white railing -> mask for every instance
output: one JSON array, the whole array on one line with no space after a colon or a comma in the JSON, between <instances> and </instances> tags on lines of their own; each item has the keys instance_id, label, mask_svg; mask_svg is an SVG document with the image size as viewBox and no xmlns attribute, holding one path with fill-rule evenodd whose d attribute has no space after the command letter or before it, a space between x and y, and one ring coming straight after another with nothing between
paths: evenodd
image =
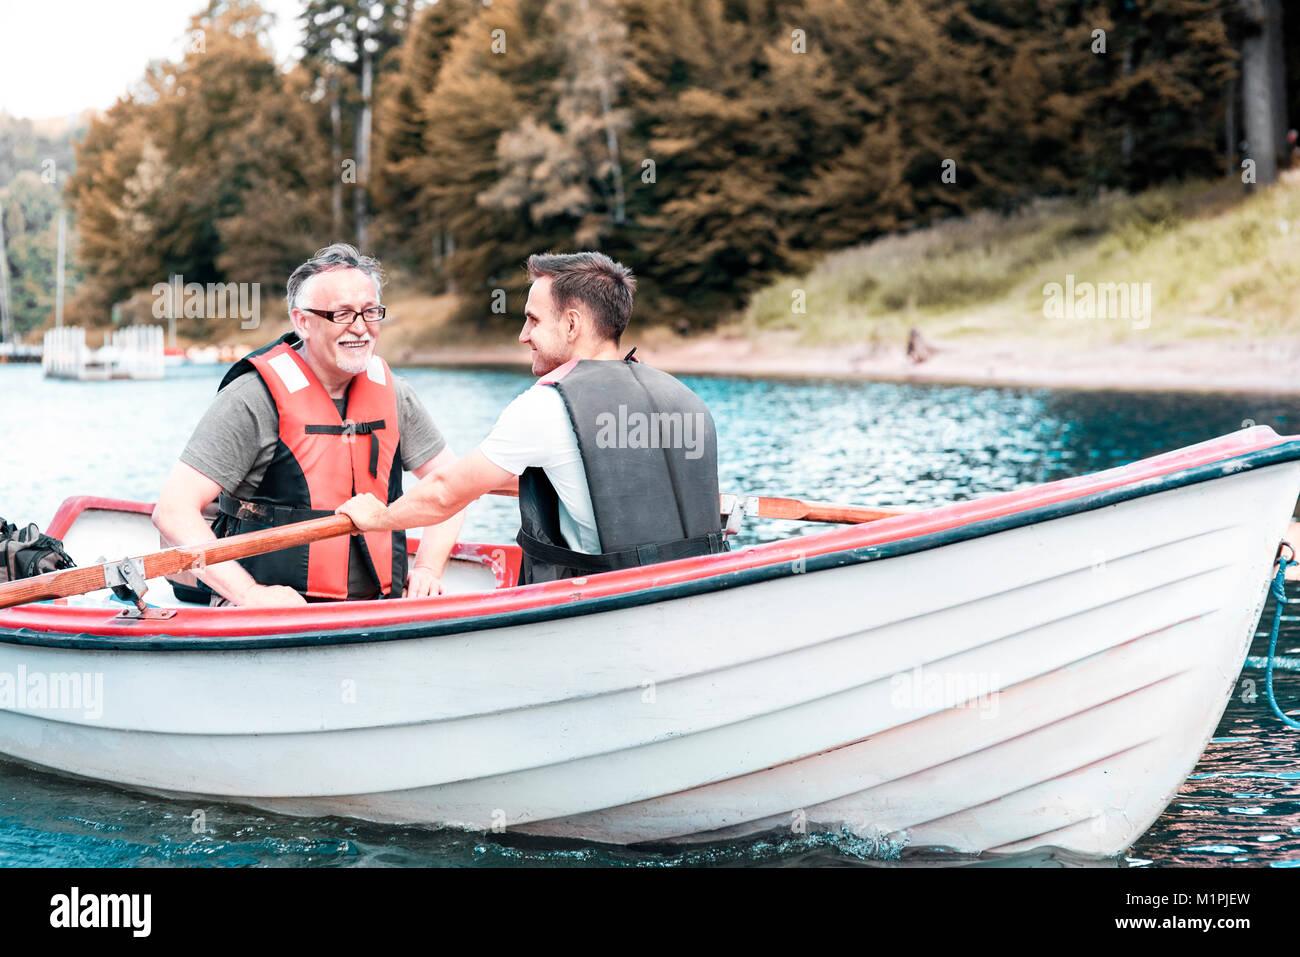
<instances>
[{"instance_id":1,"label":"white railing","mask_svg":"<svg viewBox=\"0 0 1300 957\"><path fill-rule=\"evenodd\" d=\"M161 326L133 326L110 333L103 347L94 350L87 346L85 329L77 327L65 327L48 330L45 334L42 359L46 377L71 378L81 380L98 380L118 378L145 379L163 378L164 372L164 332Z\"/></svg>"}]
</instances>

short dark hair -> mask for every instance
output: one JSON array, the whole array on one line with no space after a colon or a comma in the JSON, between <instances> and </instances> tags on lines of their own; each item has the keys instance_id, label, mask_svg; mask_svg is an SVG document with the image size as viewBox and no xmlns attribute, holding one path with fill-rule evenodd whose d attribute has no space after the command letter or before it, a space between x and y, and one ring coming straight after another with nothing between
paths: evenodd
<instances>
[{"instance_id":1,"label":"short dark hair","mask_svg":"<svg viewBox=\"0 0 1300 957\"><path fill-rule=\"evenodd\" d=\"M636 282L631 270L599 252L579 252L570 254L534 254L528 258L527 267L531 279L552 278L552 298L560 310L567 309L576 301L588 307L602 336L617 343L630 321Z\"/></svg>"}]
</instances>

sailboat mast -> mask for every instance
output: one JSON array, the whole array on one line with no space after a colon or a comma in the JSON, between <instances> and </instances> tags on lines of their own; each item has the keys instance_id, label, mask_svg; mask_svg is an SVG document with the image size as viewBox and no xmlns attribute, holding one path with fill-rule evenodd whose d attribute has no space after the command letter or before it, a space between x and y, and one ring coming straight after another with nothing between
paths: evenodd
<instances>
[{"instance_id":1,"label":"sailboat mast","mask_svg":"<svg viewBox=\"0 0 1300 957\"><path fill-rule=\"evenodd\" d=\"M12 320L9 309L8 286L7 249L5 238L3 210L0 210L0 342L9 343L13 341Z\"/></svg>"},{"instance_id":2,"label":"sailboat mast","mask_svg":"<svg viewBox=\"0 0 1300 957\"><path fill-rule=\"evenodd\" d=\"M56 275L56 328L61 328L63 323L64 282L65 266L66 218L66 210L60 209L58 217L57 246Z\"/></svg>"}]
</instances>

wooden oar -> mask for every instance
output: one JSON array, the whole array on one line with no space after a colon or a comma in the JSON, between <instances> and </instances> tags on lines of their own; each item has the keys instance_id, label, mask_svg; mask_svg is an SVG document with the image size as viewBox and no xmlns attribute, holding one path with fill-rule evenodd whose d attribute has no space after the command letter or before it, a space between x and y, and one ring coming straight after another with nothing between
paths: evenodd
<instances>
[{"instance_id":1,"label":"wooden oar","mask_svg":"<svg viewBox=\"0 0 1300 957\"><path fill-rule=\"evenodd\" d=\"M748 514L764 518L852 524L876 521L912 512L915 509L890 507L875 507L806 501L792 498L778 497L722 495L723 504L742 502ZM518 497L518 489L503 487L491 490L489 494L506 497Z\"/></svg>"},{"instance_id":2,"label":"wooden oar","mask_svg":"<svg viewBox=\"0 0 1300 957\"><path fill-rule=\"evenodd\" d=\"M745 514L765 518L851 524L875 521L909 513L912 509L898 508L884 508L806 501L794 498L724 495L722 499L723 510L728 514L737 503L743 505ZM492 490L490 494L517 497L517 490L500 488Z\"/></svg>"},{"instance_id":3,"label":"wooden oar","mask_svg":"<svg viewBox=\"0 0 1300 957\"><path fill-rule=\"evenodd\" d=\"M175 547L138 557L52 572L0 585L0 609L31 602L78 595L115 585L128 584L139 592L145 580L291 547L356 531L349 517L336 515L223 538L208 545ZM746 514L767 518L835 523L864 523L904 514L909 510L811 502L796 499L755 496L722 496L730 512L739 504ZM495 489L492 494L517 497L516 489Z\"/></svg>"},{"instance_id":4,"label":"wooden oar","mask_svg":"<svg viewBox=\"0 0 1300 957\"><path fill-rule=\"evenodd\" d=\"M745 502L747 514L765 518L852 524L875 521L909 513L911 509L897 508L877 508L862 506L804 501L799 499L755 496L744 496L740 499ZM753 511L750 504L756 501L758 506L757 511Z\"/></svg>"},{"instance_id":5,"label":"wooden oar","mask_svg":"<svg viewBox=\"0 0 1300 957\"><path fill-rule=\"evenodd\" d=\"M194 546L179 546L138 557L51 572L38 576L0 584L0 609L29 602L78 595L119 584L133 585L138 592L144 580L305 544L318 540L355 532L355 526L350 518L340 514L223 538L209 544Z\"/></svg>"}]
</instances>

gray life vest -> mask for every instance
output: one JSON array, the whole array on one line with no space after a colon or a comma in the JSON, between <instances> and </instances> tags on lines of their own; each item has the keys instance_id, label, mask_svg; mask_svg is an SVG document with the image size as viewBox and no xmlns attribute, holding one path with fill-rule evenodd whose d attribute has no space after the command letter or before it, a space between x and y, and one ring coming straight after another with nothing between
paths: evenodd
<instances>
[{"instance_id":1,"label":"gray life vest","mask_svg":"<svg viewBox=\"0 0 1300 957\"><path fill-rule=\"evenodd\" d=\"M532 584L728 550L720 518L716 433L712 417L701 399L674 377L629 358L622 360L580 360L555 380L543 383L558 390L570 416L589 489L602 553L590 554L570 549L560 531L557 493L541 467L526 468L519 480L521 527L517 540L523 551L520 584Z\"/></svg>"}]
</instances>

